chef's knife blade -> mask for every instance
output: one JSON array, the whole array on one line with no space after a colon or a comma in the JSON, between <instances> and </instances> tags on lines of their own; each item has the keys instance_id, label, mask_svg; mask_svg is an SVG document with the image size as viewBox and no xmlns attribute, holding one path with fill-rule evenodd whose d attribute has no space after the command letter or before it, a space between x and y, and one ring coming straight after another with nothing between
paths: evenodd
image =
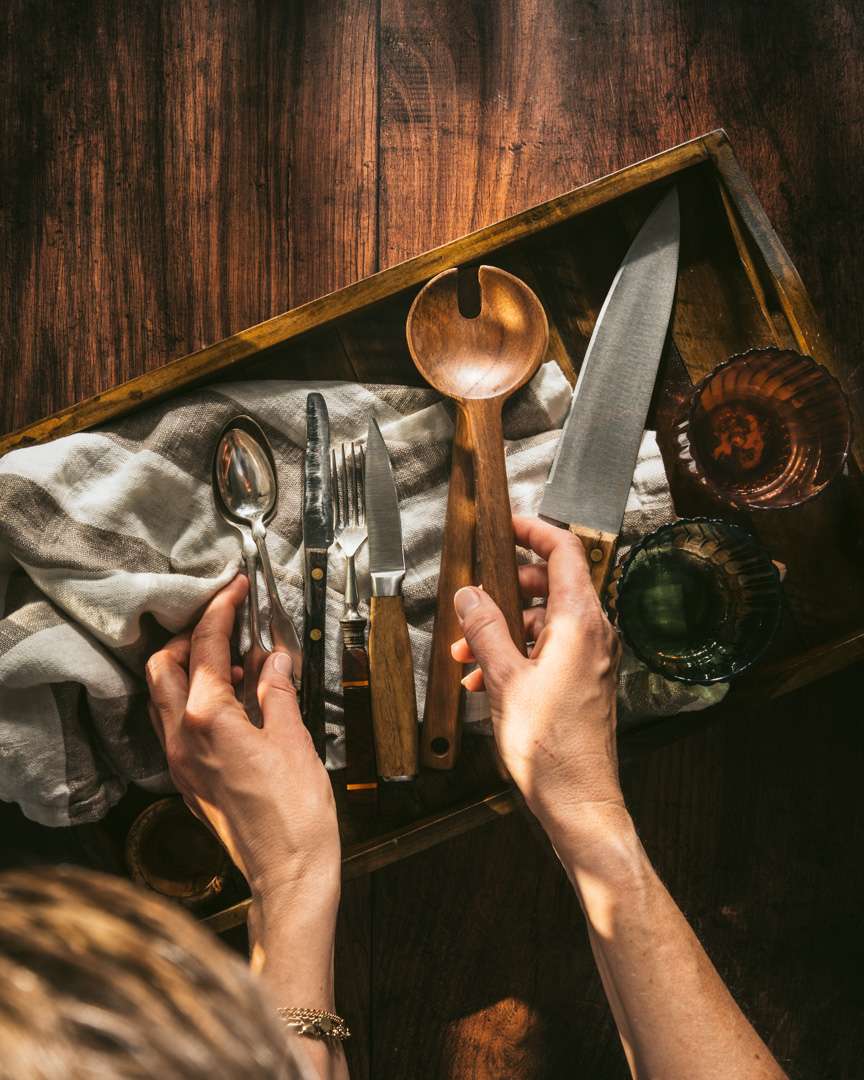
<instances>
[{"instance_id":1,"label":"chef's knife blade","mask_svg":"<svg viewBox=\"0 0 864 1080\"><path fill-rule=\"evenodd\" d=\"M304 493L303 532L305 563L305 586L306 604L304 630L303 669L301 685L301 706L303 717L321 759L326 757L325 734L324 658L328 550L333 540L333 513L330 478L329 418L324 397L318 392L308 394L306 407L307 437L304 465Z\"/></svg>"},{"instance_id":2,"label":"chef's knife blade","mask_svg":"<svg viewBox=\"0 0 864 1080\"><path fill-rule=\"evenodd\" d=\"M373 721L378 771L384 781L404 781L414 779L418 770L418 728L412 654L401 594L405 568L398 498L387 449L376 421L370 418L366 452L365 489L372 596L370 604L369 655Z\"/></svg>"},{"instance_id":3,"label":"chef's knife blade","mask_svg":"<svg viewBox=\"0 0 864 1080\"><path fill-rule=\"evenodd\" d=\"M592 576L598 589L602 589L622 522L642 435L670 319L677 275L680 225L677 189L673 187L658 203L634 239L614 279L599 314L580 370L569 413L541 501L540 516L564 525L582 537L592 563Z\"/></svg>"}]
</instances>

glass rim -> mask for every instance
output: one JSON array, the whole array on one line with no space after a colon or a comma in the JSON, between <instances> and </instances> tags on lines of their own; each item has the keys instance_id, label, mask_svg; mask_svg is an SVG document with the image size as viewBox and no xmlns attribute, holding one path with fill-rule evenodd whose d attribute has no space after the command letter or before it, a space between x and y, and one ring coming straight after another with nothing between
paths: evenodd
<instances>
[{"instance_id":1,"label":"glass rim","mask_svg":"<svg viewBox=\"0 0 864 1080\"><path fill-rule=\"evenodd\" d=\"M614 624L635 656L651 671L673 681L694 685L710 685L735 679L748 670L762 657L773 641L779 627L784 609L782 583L779 570L767 549L755 535L741 524L717 517L703 516L677 518L658 527L635 542L615 571L618 579L615 598L610 612L610 599L607 592L606 609L607 615L614 614ZM729 530L751 543L759 554L764 556L773 573L775 590L778 601L775 614L763 644L745 664L731 674L697 678L684 675L672 675L665 671L658 670L657 660L652 661L634 644L621 621L618 600L621 585L624 581L632 560L647 547L648 542L665 533L685 524L713 525Z\"/></svg>"},{"instance_id":2,"label":"glass rim","mask_svg":"<svg viewBox=\"0 0 864 1080\"><path fill-rule=\"evenodd\" d=\"M833 476L819 487L781 506L764 503L752 503L747 501L745 496L735 494L717 484L705 469L703 459L692 436L688 435L690 452L697 467L702 481L715 496L735 508L755 512L761 512L794 509L821 495L840 474L847 463L851 450L854 434L854 420L848 395L837 377L809 354L801 353L793 349L784 349L777 346L758 346L730 356L719 363L693 386L686 415L689 432L693 431L700 405L700 395L712 380L733 364L749 358L773 354L791 353L807 362L834 386L843 404L847 422L844 447Z\"/></svg>"}]
</instances>

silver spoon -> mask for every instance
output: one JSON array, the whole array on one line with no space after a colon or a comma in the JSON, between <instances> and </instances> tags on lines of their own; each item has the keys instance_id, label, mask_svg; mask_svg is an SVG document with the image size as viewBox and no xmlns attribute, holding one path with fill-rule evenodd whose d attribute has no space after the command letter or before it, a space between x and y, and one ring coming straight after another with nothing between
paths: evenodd
<instances>
[{"instance_id":1,"label":"silver spoon","mask_svg":"<svg viewBox=\"0 0 864 1080\"><path fill-rule=\"evenodd\" d=\"M302 661L301 648L293 621L283 606L276 584L266 544L266 523L274 513L278 492L277 477L271 449L263 431L250 416L238 416L228 423L221 433L214 461L214 489L220 510L228 522L238 529L243 539L243 551L250 582L250 632L254 648L266 651L261 638L256 574L256 550L262 566L270 600L271 621L270 628L274 644L286 650L293 658L295 686L299 684Z\"/></svg>"}]
</instances>

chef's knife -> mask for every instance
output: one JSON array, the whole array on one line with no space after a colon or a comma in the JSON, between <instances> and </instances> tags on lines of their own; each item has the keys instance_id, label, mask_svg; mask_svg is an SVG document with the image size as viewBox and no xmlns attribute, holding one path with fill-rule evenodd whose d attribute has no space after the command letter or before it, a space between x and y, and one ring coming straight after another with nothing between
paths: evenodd
<instances>
[{"instance_id":1,"label":"chef's knife","mask_svg":"<svg viewBox=\"0 0 864 1080\"><path fill-rule=\"evenodd\" d=\"M580 538L588 556L592 582L599 595L604 589L617 544L649 406L671 314L677 276L679 244L679 210L677 190L673 187L657 204L634 239L614 279L600 311L578 377L568 415L541 502L540 516L568 528Z\"/></svg>"},{"instance_id":2,"label":"chef's knife","mask_svg":"<svg viewBox=\"0 0 864 1080\"><path fill-rule=\"evenodd\" d=\"M329 418L324 397L318 392L308 394L306 405L307 434L304 473L303 537L305 557L305 614L301 703L303 718L321 760L325 758L325 707L324 684L326 593L328 550L333 540L333 512L331 496L329 453Z\"/></svg>"},{"instance_id":3,"label":"chef's knife","mask_svg":"<svg viewBox=\"0 0 864 1080\"><path fill-rule=\"evenodd\" d=\"M371 587L369 653L373 721L379 776L385 781L413 780L418 771L418 724L411 648L401 593L405 570L399 505L388 452L376 420L370 417L366 452L365 481Z\"/></svg>"}]
</instances>

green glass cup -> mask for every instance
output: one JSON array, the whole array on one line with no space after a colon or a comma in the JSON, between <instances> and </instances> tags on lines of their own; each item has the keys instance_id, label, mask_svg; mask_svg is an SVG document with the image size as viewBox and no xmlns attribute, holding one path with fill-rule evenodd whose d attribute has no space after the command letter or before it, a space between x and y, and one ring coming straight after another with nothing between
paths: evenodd
<instances>
[{"instance_id":1,"label":"green glass cup","mask_svg":"<svg viewBox=\"0 0 864 1080\"><path fill-rule=\"evenodd\" d=\"M778 569L752 535L740 526L717 519L681 519L662 527L637 542L612 574L607 598L608 611L632 650L651 670L676 681L706 684L729 680L749 668L768 647L779 624L782 608L782 593Z\"/></svg>"}]
</instances>

